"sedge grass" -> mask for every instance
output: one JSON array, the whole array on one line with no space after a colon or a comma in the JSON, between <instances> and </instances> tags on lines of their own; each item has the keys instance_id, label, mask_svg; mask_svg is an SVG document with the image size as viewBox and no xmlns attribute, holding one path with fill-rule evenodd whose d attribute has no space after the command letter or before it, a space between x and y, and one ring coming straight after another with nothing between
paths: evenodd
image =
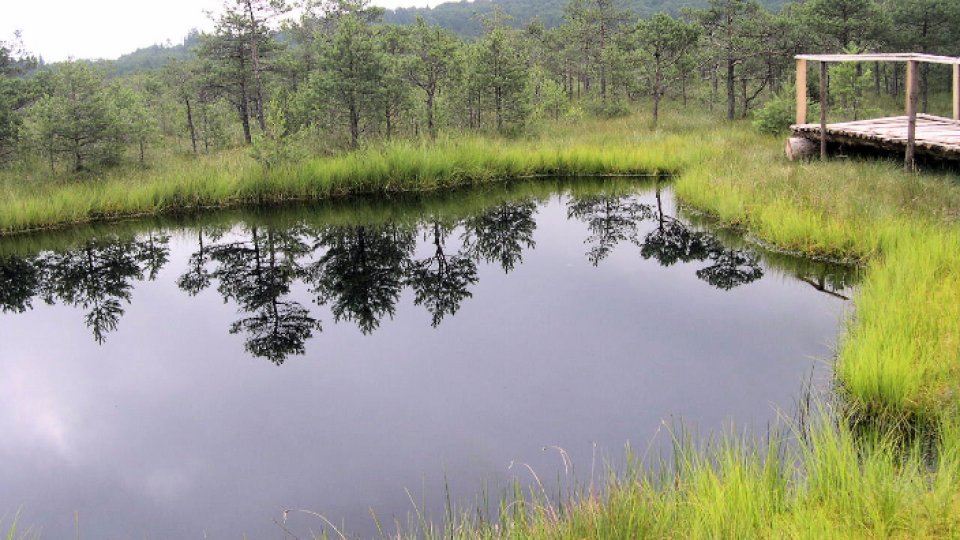
<instances>
[{"instance_id":1,"label":"sedge grass","mask_svg":"<svg viewBox=\"0 0 960 540\"><path fill-rule=\"evenodd\" d=\"M483 184L533 176L567 176L617 174L673 174L703 157L702 147L676 135L651 141L651 145L631 147L573 146L541 145L523 141L468 139L436 145L397 143L336 157L318 158L267 170L241 154L231 153L185 165L71 183L56 182L43 187L31 186L19 192L15 182L4 182L5 196L0 202L0 233L10 233L135 216L159 215L194 209L325 199L352 195L387 194L431 191Z\"/></svg>"},{"instance_id":2,"label":"sedge grass","mask_svg":"<svg viewBox=\"0 0 960 540\"><path fill-rule=\"evenodd\" d=\"M781 249L865 263L865 280L855 300L856 311L838 351L836 372L849 420L813 426L790 449L777 442L764 446L727 437L707 449L680 445L674 470L640 463L611 478L603 495L588 492L567 502L564 513L535 493L503 505L500 520L491 524L463 516L447 527L424 527L421 536L442 535L469 538L960 538L960 277L960 185L951 174L904 174L896 161L840 161L792 164L781 159L778 140L757 136L740 124L694 129L684 115L667 115L662 132L645 131L637 118L564 127L538 141L465 140L440 142L437 146L397 144L334 158L320 158L265 172L241 155L195 164L178 174L158 173L74 184L62 183L23 190L1 181L5 197L0 203L0 231L9 232L137 214L155 214L197 207L436 190L543 174L680 173L675 188L680 200ZM937 438L934 464L920 444L906 444L886 426L922 426ZM847 423L871 425L865 437Z\"/></svg>"},{"instance_id":3,"label":"sedge grass","mask_svg":"<svg viewBox=\"0 0 960 540\"><path fill-rule=\"evenodd\" d=\"M609 470L601 489L582 485L553 498L532 472L533 485L525 490L519 483L502 495L493 514L487 511L486 496L476 506L447 512L443 522L433 522L417 510L405 528L401 523L388 535L381 528L381 538L466 539L550 539L565 540L638 538L689 539L768 539L881 538L932 539L960 537L960 453L960 433L955 422L947 422L938 436L935 466L923 445L876 432L861 437L823 410L814 426L776 432L765 439L729 433L698 445L690 437L673 437L670 456L639 457L627 448L627 466Z\"/></svg>"},{"instance_id":4,"label":"sedge grass","mask_svg":"<svg viewBox=\"0 0 960 540\"><path fill-rule=\"evenodd\" d=\"M897 422L934 421L955 406L960 385L960 232L955 222L960 203L960 184L953 175L904 174L897 163L844 161L821 163L790 164L779 158L774 143L748 133L733 134L730 144L753 149L752 156L732 151L723 152L722 164L707 162L682 175L675 186L678 196L687 203L715 214L723 221L740 225L764 241L788 250L866 262L865 282L856 300L856 317L851 323L839 353L836 371L844 392L857 413Z\"/></svg>"}]
</instances>

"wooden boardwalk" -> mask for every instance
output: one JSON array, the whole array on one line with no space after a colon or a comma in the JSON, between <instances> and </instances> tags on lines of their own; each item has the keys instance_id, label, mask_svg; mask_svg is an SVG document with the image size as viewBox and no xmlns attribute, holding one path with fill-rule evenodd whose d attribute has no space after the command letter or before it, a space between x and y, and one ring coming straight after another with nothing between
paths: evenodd
<instances>
[{"instance_id":1,"label":"wooden boardwalk","mask_svg":"<svg viewBox=\"0 0 960 540\"><path fill-rule=\"evenodd\" d=\"M893 152L904 152L908 145L908 115L829 124L826 125L826 137L828 143L868 148ZM960 121L924 114L917 114L916 119L915 146L917 153L941 159L960 160ZM799 124L791 127L794 136L820 142L821 124Z\"/></svg>"},{"instance_id":2,"label":"wooden boardwalk","mask_svg":"<svg viewBox=\"0 0 960 540\"><path fill-rule=\"evenodd\" d=\"M911 53L891 54L847 54L797 55L796 99L796 124L792 127L795 137L787 143L787 155L792 159L812 155L812 145L803 139L819 141L821 160L828 157L828 143L842 143L854 146L865 146L888 151L903 151L905 169L911 171L916 169L915 154L920 153L943 159L960 159L960 58ZM904 116L831 124L827 123L829 102L829 63L899 62L906 64L906 99ZM922 63L942 64L952 66L953 106L953 120L918 113L919 67ZM807 82L808 62L819 62L819 86L820 124L808 124L808 87Z\"/></svg>"}]
</instances>

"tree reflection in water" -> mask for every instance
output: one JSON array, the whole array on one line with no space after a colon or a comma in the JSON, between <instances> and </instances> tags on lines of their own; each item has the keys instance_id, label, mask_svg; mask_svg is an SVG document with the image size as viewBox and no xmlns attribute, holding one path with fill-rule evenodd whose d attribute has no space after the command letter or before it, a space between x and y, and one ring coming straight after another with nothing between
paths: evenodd
<instances>
[{"instance_id":1,"label":"tree reflection in water","mask_svg":"<svg viewBox=\"0 0 960 540\"><path fill-rule=\"evenodd\" d=\"M522 254L524 249L535 249L533 234L536 228L535 214L537 209L536 203L532 201L523 202L507 202L477 216L465 219L462 223L464 230L462 241L465 252L478 261L498 263L506 274L513 271L517 264L522 263Z\"/></svg>"},{"instance_id":2,"label":"tree reflection in water","mask_svg":"<svg viewBox=\"0 0 960 540\"><path fill-rule=\"evenodd\" d=\"M477 262L462 250L447 255L446 241L453 231L438 221L433 221L432 226L433 244L435 248L433 256L423 259L409 262L407 270L407 282L415 292L415 305L423 305L432 314L432 327L437 327L447 315L455 315L464 300L473 296L468 287L477 283Z\"/></svg>"},{"instance_id":3,"label":"tree reflection in water","mask_svg":"<svg viewBox=\"0 0 960 540\"><path fill-rule=\"evenodd\" d=\"M661 266L671 266L679 262L686 263L710 260L713 264L696 272L697 277L719 289L728 290L760 279L764 275L757 256L753 252L728 249L717 239L706 232L693 230L677 218L665 214L663 207L661 192L658 185L656 192L656 206L641 204L635 195L610 195L573 198L568 204L568 217L576 218L587 224L590 234L585 243L592 245L586 256L594 265L598 265L619 243L628 241L639 246L643 259L655 259ZM655 219L655 227L640 239L640 222Z\"/></svg>"},{"instance_id":4,"label":"tree reflection in water","mask_svg":"<svg viewBox=\"0 0 960 540\"><path fill-rule=\"evenodd\" d=\"M78 249L41 255L30 263L41 272L36 294L48 304L60 303L77 307L86 311L85 322L97 342L102 344L109 333L115 331L124 312L124 305L130 302L133 282L148 279L153 280L169 258L169 237L165 235L150 235L146 240L133 240L114 237L88 241Z\"/></svg>"},{"instance_id":5,"label":"tree reflection in water","mask_svg":"<svg viewBox=\"0 0 960 540\"><path fill-rule=\"evenodd\" d=\"M268 359L278 365L282 364L288 356L305 354L305 342L321 329L320 322L312 317L308 309L299 303L286 298L295 279L303 276L298 260L311 252L310 246L303 241L299 230L278 230L269 227L262 229L254 225L248 230L242 231L231 241L204 246L202 231L199 240L199 250L190 257L190 270L179 278L178 283L182 290L194 295L217 281L218 291L225 299L235 301L244 316L230 326L230 332L234 334L245 333L245 348L251 355ZM215 268L207 272L207 262Z\"/></svg>"},{"instance_id":6,"label":"tree reflection in water","mask_svg":"<svg viewBox=\"0 0 960 540\"><path fill-rule=\"evenodd\" d=\"M416 245L415 229L396 225L381 226L337 227L322 230L316 236L314 247L325 251L316 262L306 269L305 280L310 285L319 305L329 305L336 322L347 321L355 323L364 334L370 334L376 330L384 316L392 317L405 281L405 270L408 266L407 262Z\"/></svg>"},{"instance_id":7,"label":"tree reflection in water","mask_svg":"<svg viewBox=\"0 0 960 540\"><path fill-rule=\"evenodd\" d=\"M605 259L620 242L633 241L638 235L641 222L651 218L653 214L652 206L642 203L634 196L595 195L572 199L568 204L567 215L569 219L577 219L587 224L590 234L585 243L592 246L587 255L589 261L595 266Z\"/></svg>"},{"instance_id":8,"label":"tree reflection in water","mask_svg":"<svg viewBox=\"0 0 960 540\"><path fill-rule=\"evenodd\" d=\"M197 233L197 245L176 285L191 297L211 288L238 308L239 319L229 325L229 332L243 336L245 348L251 355L282 364L289 356L305 354L307 342L323 328L309 307L292 299L292 288L297 281L308 287L318 306L328 307L335 321L354 323L364 335L376 332L385 317L393 317L403 290L409 286L416 305L428 310L434 328L458 312L478 281L481 263L495 264L508 274L523 262L524 251L535 248L537 202L529 200L500 203L485 211L454 220L434 217L419 225L397 223L344 226L306 226L280 227L261 225L233 228L201 228ZM0 256L0 313L21 313L32 309L34 299L78 307L86 312L85 321L99 344L117 328L136 281L156 279L170 260L169 235L155 232L137 238L107 237L88 241L73 249L41 253L32 257ZM666 214L658 188L654 204L644 204L636 194L571 197L566 206L567 219L582 221L588 228L586 260L598 266L621 244L639 247L639 254L666 267L680 263L707 263L695 272L700 280L724 291L761 279L764 273L754 252L727 248L716 238ZM831 295L831 277L804 274L801 278ZM416 257L417 239L422 232L425 254Z\"/></svg>"},{"instance_id":9,"label":"tree reflection in water","mask_svg":"<svg viewBox=\"0 0 960 540\"><path fill-rule=\"evenodd\" d=\"M32 308L32 300L36 296L41 274L36 260L10 256L0 258L0 313L24 313Z\"/></svg>"}]
</instances>

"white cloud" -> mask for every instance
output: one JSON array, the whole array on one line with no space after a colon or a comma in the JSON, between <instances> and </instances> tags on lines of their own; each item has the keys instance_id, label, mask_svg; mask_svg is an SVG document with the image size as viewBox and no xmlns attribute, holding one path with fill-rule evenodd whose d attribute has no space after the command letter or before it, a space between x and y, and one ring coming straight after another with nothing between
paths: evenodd
<instances>
[{"instance_id":1,"label":"white cloud","mask_svg":"<svg viewBox=\"0 0 960 540\"><path fill-rule=\"evenodd\" d=\"M163 2L136 0L90 0L82 2L71 0L16 0L6 3L0 23L0 39L9 39L16 30L21 30L27 50L49 61L59 61L69 58L114 58L139 48L169 41L177 43L193 28L206 29L212 27L204 11L219 12L224 0L167 0ZM374 0L375 4L391 8L406 6L437 5L441 0Z\"/></svg>"}]
</instances>

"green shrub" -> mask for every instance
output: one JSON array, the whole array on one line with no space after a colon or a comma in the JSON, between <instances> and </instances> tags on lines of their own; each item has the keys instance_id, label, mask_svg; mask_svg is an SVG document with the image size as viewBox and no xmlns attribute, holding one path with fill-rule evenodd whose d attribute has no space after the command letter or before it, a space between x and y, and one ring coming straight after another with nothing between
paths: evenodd
<instances>
[{"instance_id":1,"label":"green shrub","mask_svg":"<svg viewBox=\"0 0 960 540\"><path fill-rule=\"evenodd\" d=\"M795 120L796 112L795 99L792 91L785 91L768 100L763 107L754 111L752 117L752 126L761 133L772 135L782 135L787 133ZM808 107L808 118L816 118L819 114L819 106L811 103Z\"/></svg>"}]
</instances>

